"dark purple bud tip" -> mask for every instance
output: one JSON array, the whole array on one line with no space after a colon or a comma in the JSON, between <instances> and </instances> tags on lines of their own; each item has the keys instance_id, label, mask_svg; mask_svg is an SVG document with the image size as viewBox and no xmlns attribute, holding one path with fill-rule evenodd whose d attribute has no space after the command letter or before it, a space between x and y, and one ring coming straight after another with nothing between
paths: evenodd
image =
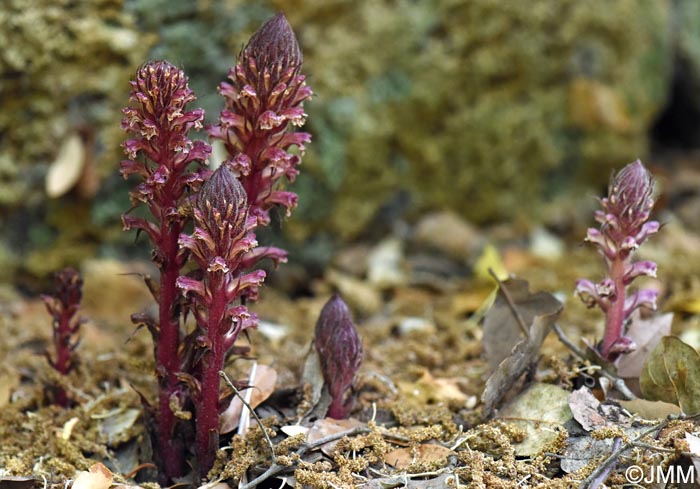
<instances>
[{"instance_id":1,"label":"dark purple bud tip","mask_svg":"<svg viewBox=\"0 0 700 489\"><path fill-rule=\"evenodd\" d=\"M352 385L355 375L361 364L363 355L362 344L352 320L350 312L344 301L336 294L326 303L321 312L315 328L315 346L318 353L325 382L329 389L332 400L328 415L334 418L343 418L347 416L351 407L351 400L346 400L345 396Z\"/></svg>"},{"instance_id":2,"label":"dark purple bud tip","mask_svg":"<svg viewBox=\"0 0 700 489\"><path fill-rule=\"evenodd\" d=\"M247 208L247 199L245 190L239 181L230 169L225 165L221 165L201 187L198 197L197 206L201 212L206 215L212 210L216 210L221 216L225 216L230 222L238 222L244 218Z\"/></svg>"},{"instance_id":3,"label":"dark purple bud tip","mask_svg":"<svg viewBox=\"0 0 700 489\"><path fill-rule=\"evenodd\" d=\"M54 277L55 289L55 297L66 307L79 304L82 297L82 289L83 281L79 274L75 269L68 267L56 273Z\"/></svg>"},{"instance_id":4,"label":"dark purple bud tip","mask_svg":"<svg viewBox=\"0 0 700 489\"><path fill-rule=\"evenodd\" d=\"M651 174L644 166L640 160L636 161L627 165L613 177L610 187L608 200L612 209L619 209L618 218L624 218L625 213L630 214L627 219L638 220L645 220L642 214L651 210L654 204L652 196L654 185L654 180Z\"/></svg>"},{"instance_id":5,"label":"dark purple bud tip","mask_svg":"<svg viewBox=\"0 0 700 489\"><path fill-rule=\"evenodd\" d=\"M284 14L279 13L262 25L249 41L243 52L249 56L253 56L259 68L270 64L279 64L285 69L301 65L303 58L297 39Z\"/></svg>"}]
</instances>

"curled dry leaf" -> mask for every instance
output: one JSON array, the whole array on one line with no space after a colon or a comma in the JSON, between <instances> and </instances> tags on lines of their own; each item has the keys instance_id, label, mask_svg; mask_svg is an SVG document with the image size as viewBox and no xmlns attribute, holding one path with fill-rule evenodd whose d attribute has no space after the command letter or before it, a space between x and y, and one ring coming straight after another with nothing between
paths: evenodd
<instances>
[{"instance_id":1,"label":"curled dry leaf","mask_svg":"<svg viewBox=\"0 0 700 489\"><path fill-rule=\"evenodd\" d=\"M684 415L692 415L700 413L700 356L696 350L675 336L665 336L648 357L640 378L640 387L645 399L677 403Z\"/></svg>"},{"instance_id":2,"label":"curled dry leaf","mask_svg":"<svg viewBox=\"0 0 700 489\"><path fill-rule=\"evenodd\" d=\"M277 379L277 373L272 367L264 365L257 365L254 379L250 379L251 389L251 397L249 403L253 409L259 405L269 397L274 391ZM243 407L243 404L238 396L234 396L229 405L220 417L220 432L223 434L229 433L237 428L240 420Z\"/></svg>"},{"instance_id":3,"label":"curled dry leaf","mask_svg":"<svg viewBox=\"0 0 700 489\"><path fill-rule=\"evenodd\" d=\"M583 387L572 392L569 396L568 403L574 418L584 429L589 432L604 427L607 423L605 417L599 412L600 402L587 387Z\"/></svg>"},{"instance_id":4,"label":"curled dry leaf","mask_svg":"<svg viewBox=\"0 0 700 489\"><path fill-rule=\"evenodd\" d=\"M88 471L83 471L79 472L72 486L73 489L108 489L111 485L113 481L113 474L101 463L97 463L90 467Z\"/></svg>"},{"instance_id":5,"label":"curled dry leaf","mask_svg":"<svg viewBox=\"0 0 700 489\"><path fill-rule=\"evenodd\" d=\"M55 159L50 165L49 169L46 176L45 185L46 192L49 197L55 198L65 194L73 188L79 181L85 164L85 148L81 137L77 134L71 134L62 144Z\"/></svg>"},{"instance_id":6,"label":"curled dry leaf","mask_svg":"<svg viewBox=\"0 0 700 489\"><path fill-rule=\"evenodd\" d=\"M536 301L538 303L542 302L548 305L547 309L542 311L538 308L530 323L525 322L528 327L528 336L515 345L510 354L501 362L493 373L488 379L482 397L484 408L483 414L487 417L491 415L496 406L512 387L519 378L536 363L539 356L539 352L544 339L561 312L563 306L551 294L549 299L541 298ZM507 280L500 285L510 292L510 287L515 281ZM527 282L516 284L515 288L518 293L524 286L527 291ZM504 315L502 320L506 320Z\"/></svg>"},{"instance_id":7,"label":"curled dry leaf","mask_svg":"<svg viewBox=\"0 0 700 489\"><path fill-rule=\"evenodd\" d=\"M407 447L395 449L383 455L383 459L385 463L397 469L404 469L415 463L432 463L444 460L448 457L455 455L454 451L441 445L431 444L421 444L414 448Z\"/></svg>"},{"instance_id":8,"label":"curled dry leaf","mask_svg":"<svg viewBox=\"0 0 700 489\"><path fill-rule=\"evenodd\" d=\"M484 353L490 368L493 372L503 360L510 355L514 346L523 339L524 335L518 320L515 316L502 289L506 289L516 309L526 325L530 326L536 316L545 316L558 312L563 305L553 296L546 292L530 293L527 280L510 279L503 282L499 289L494 303L485 316L483 329Z\"/></svg>"}]
</instances>

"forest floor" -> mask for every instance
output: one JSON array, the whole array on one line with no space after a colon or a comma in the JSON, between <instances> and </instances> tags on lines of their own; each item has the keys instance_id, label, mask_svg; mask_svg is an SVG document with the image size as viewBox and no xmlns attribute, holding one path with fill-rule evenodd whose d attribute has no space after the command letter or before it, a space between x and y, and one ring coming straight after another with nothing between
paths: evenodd
<instances>
[{"instance_id":1,"label":"forest floor","mask_svg":"<svg viewBox=\"0 0 700 489\"><path fill-rule=\"evenodd\" d=\"M232 361L225 369L232 379L246 379L255 364L253 403L274 447L274 454L255 419L242 415L249 425L245 437L232 431L222 437L223 450L210 477L216 487L352 487L384 488L479 487L573 487L604 482L610 488L630 483L629 467L638 466L647 475L655 467L689 468L700 462L695 418L683 416L675 403L623 399L641 395L638 380L644 357L620 385L616 373L603 370L586 352L585 339L594 344L603 332L603 314L586 308L573 293L576 278L601 279L604 271L600 256L582 240L597 203L591 194L551 203L544 208L540 227L523 224L476 229L450 212L428 214L377 242L351 244L338 249L324 273L313 277L293 261L280 267L252 309L261 317L260 327L250 334L251 358ZM86 318L77 352L80 363L68 378L61 378L49 367L43 354L51 340L50 320L40 299L22 297L9 286L0 290L0 359L0 488L63 487L68 479L77 481L73 487L157 486L140 395L154 399L152 344L147 330L134 331L128 315L154 306L138 274L151 273L150 264L89 260L82 267L85 283L82 315ZM645 311L641 319L660 338L664 313L673 313L670 333L697 349L700 341L700 174L691 163L661 178L662 194L656 216L665 226L637 254L658 263L659 275L643 285L659 289L659 311ZM353 312L364 347L364 361L355 384L356 404L350 419L338 421L323 418L322 378L312 367L310 347L319 310L334 292L339 292ZM491 394L484 394L488 378L524 337L512 312L520 307L534 337L535 317L550 316L542 343L527 344L521 367L515 369L515 379L492 381ZM65 410L50 403L52 385L64 385L75 405ZM509 279L501 284L514 299L506 300L491 272L503 282L509 275L528 282L530 291L552 293L545 298L528 295L526 284ZM575 352L549 330L556 326L581 351ZM563 310L558 318L551 308L550 297L562 302ZM239 415L226 411L227 423L237 425Z\"/></svg>"}]
</instances>

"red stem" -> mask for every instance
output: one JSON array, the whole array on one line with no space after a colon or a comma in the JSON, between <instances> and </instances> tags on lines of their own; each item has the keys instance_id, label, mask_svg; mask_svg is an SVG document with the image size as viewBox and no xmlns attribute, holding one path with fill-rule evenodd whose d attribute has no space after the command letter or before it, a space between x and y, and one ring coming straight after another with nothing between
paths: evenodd
<instances>
[{"instance_id":1,"label":"red stem","mask_svg":"<svg viewBox=\"0 0 700 489\"><path fill-rule=\"evenodd\" d=\"M176 281L179 276L180 268L177 258L178 252L178 238L181 226L167 224L167 220L163 219L161 226L162 239L161 250L164 261L162 265L160 280L159 315L159 331L156 358L156 371L159 378L159 387L158 448L162 471L168 480L183 476L185 467L184 446L181 439L175 435L175 427L177 420L170 406L170 398L176 391L178 383L177 374L180 370L178 350L179 346L179 320L175 306L179 296L179 290L176 285Z\"/></svg>"},{"instance_id":2,"label":"red stem","mask_svg":"<svg viewBox=\"0 0 700 489\"><path fill-rule=\"evenodd\" d=\"M62 375L68 375L71 367L71 359L72 355L71 346L71 339L73 332L72 321L75 311L71 307L66 308L64 307L60 314L54 334L55 335L56 359L54 365L55 370ZM63 388L57 387L55 394L55 403L62 407L66 407L70 404L67 394Z\"/></svg>"},{"instance_id":3,"label":"red stem","mask_svg":"<svg viewBox=\"0 0 700 489\"><path fill-rule=\"evenodd\" d=\"M611 302L606 315L606 324L601 353L604 358L609 360L611 349L623 334L623 327L625 318L624 313L626 294L624 279L626 260L616 257L612 262L610 268L610 276L614 283L615 291L614 299Z\"/></svg>"},{"instance_id":4,"label":"red stem","mask_svg":"<svg viewBox=\"0 0 700 489\"><path fill-rule=\"evenodd\" d=\"M220 382L219 371L223 369L224 359L224 339L222 335L228 301L223 283L219 274L212 274L209 286L212 293L212 301L208 310L208 322L206 334L210 345L210 350L203 360L203 369L201 383L201 393L196 411L196 442L197 458L199 462L200 476L203 480L213 465L219 440L219 415L218 410L220 389L219 391Z\"/></svg>"}]
</instances>

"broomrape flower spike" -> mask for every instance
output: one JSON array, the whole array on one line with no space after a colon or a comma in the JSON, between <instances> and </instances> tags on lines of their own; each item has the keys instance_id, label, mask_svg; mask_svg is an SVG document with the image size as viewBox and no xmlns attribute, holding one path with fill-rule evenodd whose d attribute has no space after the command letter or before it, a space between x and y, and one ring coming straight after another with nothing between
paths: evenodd
<instances>
[{"instance_id":1,"label":"broomrape flower spike","mask_svg":"<svg viewBox=\"0 0 700 489\"><path fill-rule=\"evenodd\" d=\"M276 188L284 176L290 182L294 181L306 144L312 139L306 132L292 132L293 128L303 126L307 117L302 104L313 94L305 81L305 76L300 74L303 58L296 38L284 15L280 13L265 23L252 37L239 55L236 63L229 73L230 83L223 82L218 89L226 101L218 123L207 128L210 137L223 141L229 156L228 163L239 179L247 195L251 215L257 219L258 225L266 226L270 221L270 209L278 205L284 207L288 216L297 203L297 194ZM278 248L259 248L257 260L267 256L277 262L286 261L286 252ZM290 151L295 146L299 155Z\"/></svg>"},{"instance_id":2,"label":"broomrape flower spike","mask_svg":"<svg viewBox=\"0 0 700 489\"><path fill-rule=\"evenodd\" d=\"M191 299L190 306L197 323L198 352L194 378L188 383L193 390L192 396L195 408L196 438L195 448L199 465L200 477L204 478L212 466L219 446L219 404L220 394L219 371L223 370L226 358L241 331L257 325L257 317L249 312L240 302L241 297L257 298L258 289L265 277L265 272L260 270L244 272L250 256L257 244L251 231L256 224L256 219L248 214L247 198L243 187L225 164L217 169L201 188L194 210L195 229L192 235L181 235L179 242L182 248L188 250L203 274L201 281L191 277L180 277L176 283Z\"/></svg>"},{"instance_id":3,"label":"broomrape flower spike","mask_svg":"<svg viewBox=\"0 0 700 489\"><path fill-rule=\"evenodd\" d=\"M189 137L190 130L201 128L204 115L203 109L187 110L187 105L195 99L184 72L166 61L152 61L140 68L131 84L130 99L133 105L123 110L122 128L133 137L122 144L128 159L121 162L120 170L125 179L134 174L142 180L130 194L134 206L144 204L153 216L149 219L137 218L127 214L123 216L124 230L136 229L149 237L153 245L152 259L160 271L159 287L149 283L159 306L157 321L142 314L131 316L135 323L146 324L153 337L159 393L156 438L158 460L165 483L182 475L185 468L184 444L175 428L177 420L170 404L183 398L177 375L181 367L180 350L180 318L178 304L181 296L176 282L187 256L178 246L178 239L187 221L187 191L197 189L205 175L202 166L211 152L210 146L202 141L192 141Z\"/></svg>"},{"instance_id":4,"label":"broomrape flower spike","mask_svg":"<svg viewBox=\"0 0 700 489\"><path fill-rule=\"evenodd\" d=\"M72 268L66 268L54 275L55 291L54 295L41 295L49 314L53 317L53 342L55 350L53 359L47 350L46 356L49 363L60 375L67 375L73 368L75 364L74 352L79 343L78 333L80 326L85 320L77 316L82 296L82 288L83 282L78 272ZM66 408L70 402L66 393L62 388L57 388L55 394L56 404Z\"/></svg>"},{"instance_id":5,"label":"broomrape flower spike","mask_svg":"<svg viewBox=\"0 0 700 489\"><path fill-rule=\"evenodd\" d=\"M656 290L644 289L629 294L627 288L638 276L656 276L657 266L653 261L632 261L633 252L661 228L658 222L649 220L654 201L652 196L654 183L653 177L638 159L625 167L611 179L607 197L600 200L602 209L595 212L595 220L600 223L599 229L590 228L587 233L586 241L593 243L602 255L608 268L608 276L597 284L583 278L577 282L576 292L589 307L598 306L606 315L605 334L599 351L606 360L614 360L620 355L634 350L636 346L632 340L624 335L624 327L632 312L642 306L656 309Z\"/></svg>"},{"instance_id":6,"label":"broomrape flower spike","mask_svg":"<svg viewBox=\"0 0 700 489\"><path fill-rule=\"evenodd\" d=\"M336 294L326 303L321 312L315 328L315 347L320 359L322 373L331 397L331 402L327 415L332 418L339 419L347 418L352 408L353 400L348 394L352 386L356 373L362 363L363 353L361 341L353 323L349 309L343 300Z\"/></svg>"}]
</instances>

